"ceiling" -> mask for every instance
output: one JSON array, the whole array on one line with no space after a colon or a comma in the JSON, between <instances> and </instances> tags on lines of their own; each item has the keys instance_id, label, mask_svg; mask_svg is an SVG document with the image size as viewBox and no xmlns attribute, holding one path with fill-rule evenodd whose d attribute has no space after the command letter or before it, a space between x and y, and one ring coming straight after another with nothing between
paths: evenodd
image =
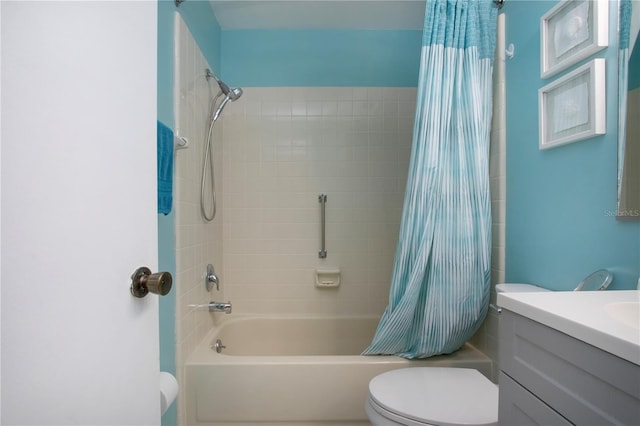
<instances>
[{"instance_id":1,"label":"ceiling","mask_svg":"<svg viewBox=\"0 0 640 426\"><path fill-rule=\"evenodd\" d=\"M210 0L215 14L222 30L277 29L360 29L383 30L422 30L426 0L233 0Z\"/></svg>"}]
</instances>

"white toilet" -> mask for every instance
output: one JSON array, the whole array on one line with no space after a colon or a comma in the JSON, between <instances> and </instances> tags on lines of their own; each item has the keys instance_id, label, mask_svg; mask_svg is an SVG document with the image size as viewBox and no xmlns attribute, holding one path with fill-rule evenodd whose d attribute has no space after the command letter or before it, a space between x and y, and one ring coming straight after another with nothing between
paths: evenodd
<instances>
[{"instance_id":1,"label":"white toilet","mask_svg":"<svg viewBox=\"0 0 640 426\"><path fill-rule=\"evenodd\" d=\"M417 367L394 370L376 376L369 384L369 393L365 408L369 420L375 426L400 425L413 426L496 425L498 421L498 387L476 370L461 368L433 367Z\"/></svg>"},{"instance_id":2,"label":"white toilet","mask_svg":"<svg viewBox=\"0 0 640 426\"><path fill-rule=\"evenodd\" d=\"M369 382L369 394L366 402L365 409L371 423L375 426L401 425L416 426L498 425L498 386L488 379L477 370L461 368L439 367L418 367L393 370L376 376ZM549 290L530 284L498 284L495 292L532 292Z\"/></svg>"},{"instance_id":3,"label":"white toilet","mask_svg":"<svg viewBox=\"0 0 640 426\"><path fill-rule=\"evenodd\" d=\"M577 284L573 291L602 291L607 289L611 283L613 279L612 273L605 269L602 269L594 271ZM497 293L506 292L545 292L552 291L532 284L506 283L504 284L498 284L494 287Z\"/></svg>"}]
</instances>

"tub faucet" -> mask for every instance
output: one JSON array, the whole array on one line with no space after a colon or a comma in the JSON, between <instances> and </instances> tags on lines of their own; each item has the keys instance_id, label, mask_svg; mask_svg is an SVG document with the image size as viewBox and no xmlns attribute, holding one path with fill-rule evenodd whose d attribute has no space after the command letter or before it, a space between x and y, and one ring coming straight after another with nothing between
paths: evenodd
<instances>
[{"instance_id":1,"label":"tub faucet","mask_svg":"<svg viewBox=\"0 0 640 426\"><path fill-rule=\"evenodd\" d=\"M223 312L229 315L232 311L232 305L230 301L226 303L212 301L208 304L209 312Z\"/></svg>"}]
</instances>

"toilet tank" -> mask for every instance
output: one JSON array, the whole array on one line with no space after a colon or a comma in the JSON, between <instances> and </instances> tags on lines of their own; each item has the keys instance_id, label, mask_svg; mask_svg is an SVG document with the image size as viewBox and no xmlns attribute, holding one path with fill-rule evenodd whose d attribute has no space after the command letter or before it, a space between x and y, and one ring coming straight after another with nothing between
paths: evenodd
<instances>
[{"instance_id":1,"label":"toilet tank","mask_svg":"<svg viewBox=\"0 0 640 426\"><path fill-rule=\"evenodd\" d=\"M497 293L507 293L530 292L547 292L551 290L549 290L532 284L514 283L503 283L495 285L495 289Z\"/></svg>"}]
</instances>

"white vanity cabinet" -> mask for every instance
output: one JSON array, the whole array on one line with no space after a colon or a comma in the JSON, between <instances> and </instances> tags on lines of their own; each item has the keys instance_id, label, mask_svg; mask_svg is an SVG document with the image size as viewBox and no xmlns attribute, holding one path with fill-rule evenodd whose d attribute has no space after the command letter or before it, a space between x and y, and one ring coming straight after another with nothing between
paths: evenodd
<instances>
[{"instance_id":1,"label":"white vanity cabinet","mask_svg":"<svg viewBox=\"0 0 640 426\"><path fill-rule=\"evenodd\" d=\"M572 306L572 296L552 294L544 297L534 296L532 304L539 305L540 309L530 306L527 296L515 296L515 299L499 298L498 302L503 308L500 318L499 339L500 390L499 413L499 424L507 426L526 425L640 425L640 362L640 346L634 346L636 337L640 343L640 330L623 324L608 324L622 331L623 336L603 336L605 329L593 330L586 318L599 315L599 311L591 307L581 314L579 306ZM585 314L584 318L564 318L561 312L568 310L579 316ZM563 300L558 303L545 303L545 298L559 297ZM603 317L602 322L607 326L608 318ZM612 346L614 354L607 350ZM560 309L554 313L554 306Z\"/></svg>"}]
</instances>

